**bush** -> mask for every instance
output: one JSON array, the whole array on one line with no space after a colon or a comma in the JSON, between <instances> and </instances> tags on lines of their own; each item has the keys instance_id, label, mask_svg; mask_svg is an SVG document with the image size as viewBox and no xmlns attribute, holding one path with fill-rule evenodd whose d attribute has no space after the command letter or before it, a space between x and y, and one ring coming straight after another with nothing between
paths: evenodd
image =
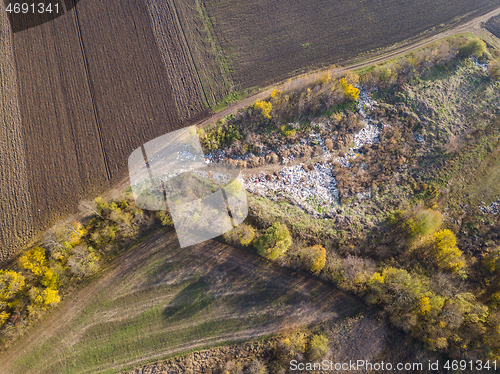
<instances>
[{"instance_id":1,"label":"bush","mask_svg":"<svg viewBox=\"0 0 500 374\"><path fill-rule=\"evenodd\" d=\"M491 273L498 272L500 269L500 246L490 252L485 256L483 260L483 267Z\"/></svg>"},{"instance_id":2,"label":"bush","mask_svg":"<svg viewBox=\"0 0 500 374\"><path fill-rule=\"evenodd\" d=\"M321 271L324 267L326 263L326 251L324 247L320 245L316 245L311 247L303 249L301 256L302 256L302 261L307 270L312 272L316 272Z\"/></svg>"},{"instance_id":3,"label":"bush","mask_svg":"<svg viewBox=\"0 0 500 374\"><path fill-rule=\"evenodd\" d=\"M256 246L258 253L272 260L274 260L286 253L290 247L292 243L292 239L289 231L286 225L279 223L275 223L265 231L264 234L257 239Z\"/></svg>"},{"instance_id":4,"label":"bush","mask_svg":"<svg viewBox=\"0 0 500 374\"><path fill-rule=\"evenodd\" d=\"M207 133L202 128L199 132L200 141L206 150L210 151L222 148L230 145L235 141L243 139L243 137L239 129L235 126L231 124L227 125L227 123L217 123L215 127L212 127Z\"/></svg>"},{"instance_id":5,"label":"bush","mask_svg":"<svg viewBox=\"0 0 500 374\"><path fill-rule=\"evenodd\" d=\"M223 238L230 244L239 244L243 246L248 246L253 240L255 236L255 231L253 227L249 225L245 224L240 224L234 229L223 234Z\"/></svg>"},{"instance_id":6,"label":"bush","mask_svg":"<svg viewBox=\"0 0 500 374\"><path fill-rule=\"evenodd\" d=\"M29 270L34 274L40 276L45 272L45 267L46 261L44 248L36 247L24 253L19 259L19 266L24 269Z\"/></svg>"},{"instance_id":7,"label":"bush","mask_svg":"<svg viewBox=\"0 0 500 374\"><path fill-rule=\"evenodd\" d=\"M455 235L450 230L446 229L438 232L434 235L435 241L435 256L438 266L443 269L453 271L451 272L463 274L463 269L465 266L465 261L461 252L456 245L457 241Z\"/></svg>"},{"instance_id":8,"label":"bush","mask_svg":"<svg viewBox=\"0 0 500 374\"><path fill-rule=\"evenodd\" d=\"M263 362L257 359L253 359L250 364L248 368L246 369L245 374L267 374L268 372L267 368Z\"/></svg>"},{"instance_id":9,"label":"bush","mask_svg":"<svg viewBox=\"0 0 500 374\"><path fill-rule=\"evenodd\" d=\"M162 226L172 227L173 225L173 221L169 212L167 211L159 211L156 213L156 217L160 222Z\"/></svg>"},{"instance_id":10,"label":"bush","mask_svg":"<svg viewBox=\"0 0 500 374\"><path fill-rule=\"evenodd\" d=\"M271 117L270 113L272 109L272 104L265 101L257 100L254 104L254 109L258 110L265 118L270 119Z\"/></svg>"},{"instance_id":11,"label":"bush","mask_svg":"<svg viewBox=\"0 0 500 374\"><path fill-rule=\"evenodd\" d=\"M326 353L328 349L328 340L324 335L320 334L318 335L314 335L311 339L309 343L309 348L308 353L309 357L311 360L315 360L323 357Z\"/></svg>"},{"instance_id":12,"label":"bush","mask_svg":"<svg viewBox=\"0 0 500 374\"><path fill-rule=\"evenodd\" d=\"M430 209L420 211L406 221L406 226L411 237L421 236L425 236L429 234L438 229L442 222L442 216L439 211L435 211Z\"/></svg>"},{"instance_id":13,"label":"bush","mask_svg":"<svg viewBox=\"0 0 500 374\"><path fill-rule=\"evenodd\" d=\"M355 87L351 84L349 84L345 78L342 78L340 82L343 90L344 95L350 100L353 101L357 101L359 97L360 91L360 90Z\"/></svg>"},{"instance_id":14,"label":"bush","mask_svg":"<svg viewBox=\"0 0 500 374\"><path fill-rule=\"evenodd\" d=\"M460 57L465 58L469 57L473 55L479 58L486 52L486 44L484 41L475 38L467 42L459 48L459 53Z\"/></svg>"},{"instance_id":15,"label":"bush","mask_svg":"<svg viewBox=\"0 0 500 374\"><path fill-rule=\"evenodd\" d=\"M16 297L17 293L21 291L25 284L25 277L21 274L17 272L8 270L0 270L0 310L6 307L8 303L12 301Z\"/></svg>"},{"instance_id":16,"label":"bush","mask_svg":"<svg viewBox=\"0 0 500 374\"><path fill-rule=\"evenodd\" d=\"M498 59L490 61L489 66L490 72L493 79L496 80L500 79L500 59Z\"/></svg>"},{"instance_id":17,"label":"bush","mask_svg":"<svg viewBox=\"0 0 500 374\"><path fill-rule=\"evenodd\" d=\"M68 260L68 265L70 269L73 274L79 277L88 277L96 272L99 268L99 256L95 253L91 247L87 247L83 244L72 249L72 254Z\"/></svg>"}]
</instances>

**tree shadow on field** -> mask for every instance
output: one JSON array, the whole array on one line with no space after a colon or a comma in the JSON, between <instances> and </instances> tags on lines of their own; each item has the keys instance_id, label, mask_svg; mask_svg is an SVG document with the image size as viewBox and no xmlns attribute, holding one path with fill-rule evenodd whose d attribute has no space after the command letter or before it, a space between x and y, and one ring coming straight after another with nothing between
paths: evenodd
<instances>
[{"instance_id":1,"label":"tree shadow on field","mask_svg":"<svg viewBox=\"0 0 500 374\"><path fill-rule=\"evenodd\" d=\"M188 319L208 308L217 300L214 297L208 293L210 286L205 277L201 277L191 283L180 292L177 295L165 309L162 313L165 319L173 319L177 320Z\"/></svg>"}]
</instances>

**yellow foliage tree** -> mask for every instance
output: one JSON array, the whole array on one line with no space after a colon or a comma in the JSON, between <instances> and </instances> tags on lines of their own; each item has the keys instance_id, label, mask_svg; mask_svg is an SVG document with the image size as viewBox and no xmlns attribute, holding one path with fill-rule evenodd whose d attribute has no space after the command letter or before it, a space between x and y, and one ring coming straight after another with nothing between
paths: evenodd
<instances>
[{"instance_id":1,"label":"yellow foliage tree","mask_svg":"<svg viewBox=\"0 0 500 374\"><path fill-rule=\"evenodd\" d=\"M254 109L259 110L264 117L270 119L271 117L270 113L272 109L272 104L269 102L264 101L260 100L257 100L254 104Z\"/></svg>"},{"instance_id":2,"label":"yellow foliage tree","mask_svg":"<svg viewBox=\"0 0 500 374\"><path fill-rule=\"evenodd\" d=\"M75 220L76 221L72 221L70 225L67 226L70 231L69 244L73 247L79 244L82 237L85 233L85 230L80 222Z\"/></svg>"},{"instance_id":3,"label":"yellow foliage tree","mask_svg":"<svg viewBox=\"0 0 500 374\"><path fill-rule=\"evenodd\" d=\"M342 87L343 92L346 97L352 101L357 101L359 97L360 91L360 90L355 87L351 84L349 84L345 78L342 78L340 82Z\"/></svg>"},{"instance_id":4,"label":"yellow foliage tree","mask_svg":"<svg viewBox=\"0 0 500 374\"><path fill-rule=\"evenodd\" d=\"M3 312L0 312L0 326L1 326L7 321L10 316L10 314L5 311L1 311Z\"/></svg>"},{"instance_id":5,"label":"yellow foliage tree","mask_svg":"<svg viewBox=\"0 0 500 374\"><path fill-rule=\"evenodd\" d=\"M283 91L276 89L272 91L271 94L271 99L275 99L274 98L279 96L283 93L281 92Z\"/></svg>"},{"instance_id":6,"label":"yellow foliage tree","mask_svg":"<svg viewBox=\"0 0 500 374\"><path fill-rule=\"evenodd\" d=\"M326 263L326 251L324 247L320 245L315 245L311 247L304 249L303 254L303 260L306 266L310 271L314 272L321 271L324 267Z\"/></svg>"},{"instance_id":7,"label":"yellow foliage tree","mask_svg":"<svg viewBox=\"0 0 500 374\"><path fill-rule=\"evenodd\" d=\"M435 249L435 258L439 267L456 273L460 273L466 265L462 253L456 245L456 238L452 231L446 229L438 232L434 235L435 241L434 247Z\"/></svg>"},{"instance_id":8,"label":"yellow foliage tree","mask_svg":"<svg viewBox=\"0 0 500 374\"><path fill-rule=\"evenodd\" d=\"M6 270L0 270L0 301L6 301L11 300L15 297L16 293L20 291L24 287L25 283L25 279L23 275L14 271Z\"/></svg>"},{"instance_id":9,"label":"yellow foliage tree","mask_svg":"<svg viewBox=\"0 0 500 374\"><path fill-rule=\"evenodd\" d=\"M431 311L431 307L430 298L427 296L423 296L419 298L419 312L421 315L425 315Z\"/></svg>"},{"instance_id":10,"label":"yellow foliage tree","mask_svg":"<svg viewBox=\"0 0 500 374\"><path fill-rule=\"evenodd\" d=\"M45 287L55 290L58 288L59 284L59 278L57 274L53 272L49 267L45 272L41 282Z\"/></svg>"},{"instance_id":11,"label":"yellow foliage tree","mask_svg":"<svg viewBox=\"0 0 500 374\"><path fill-rule=\"evenodd\" d=\"M45 264L46 264L45 252L43 248L36 247L24 253L20 258L19 263L20 267L24 269L29 270L34 274L39 276L44 274L46 270Z\"/></svg>"},{"instance_id":12,"label":"yellow foliage tree","mask_svg":"<svg viewBox=\"0 0 500 374\"><path fill-rule=\"evenodd\" d=\"M42 289L38 287L32 287L29 291L29 295L32 302L34 304L38 307L44 309L48 306L56 304L60 302L60 297L57 290L51 289Z\"/></svg>"},{"instance_id":13,"label":"yellow foliage tree","mask_svg":"<svg viewBox=\"0 0 500 374\"><path fill-rule=\"evenodd\" d=\"M45 289L42 293L44 300L45 301L43 301L45 305L50 305L59 303L60 301L61 300L57 290L51 289Z\"/></svg>"}]
</instances>

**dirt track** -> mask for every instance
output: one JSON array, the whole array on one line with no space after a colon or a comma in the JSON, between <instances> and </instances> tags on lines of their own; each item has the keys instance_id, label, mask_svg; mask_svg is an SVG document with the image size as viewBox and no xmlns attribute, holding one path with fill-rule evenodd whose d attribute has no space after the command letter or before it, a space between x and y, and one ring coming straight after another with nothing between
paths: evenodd
<instances>
[{"instance_id":1,"label":"dirt track","mask_svg":"<svg viewBox=\"0 0 500 374\"><path fill-rule=\"evenodd\" d=\"M500 7L494 10L458 26L452 28L420 41L406 45L384 54L370 58L364 57L363 61L358 62L353 61L342 66L342 69L348 69L352 70L366 67L392 59L403 55L409 52L433 43L437 41L462 32L476 32L481 31L481 24L485 22L492 17L500 14ZM320 78L328 69L324 69L301 75L278 84L267 87L264 91L246 98L241 101L235 102L225 109L198 123L197 126L202 127L212 124L228 115L253 104L257 100L263 100L269 97L271 93L274 89L279 89L283 91L294 89L303 86Z\"/></svg>"}]
</instances>

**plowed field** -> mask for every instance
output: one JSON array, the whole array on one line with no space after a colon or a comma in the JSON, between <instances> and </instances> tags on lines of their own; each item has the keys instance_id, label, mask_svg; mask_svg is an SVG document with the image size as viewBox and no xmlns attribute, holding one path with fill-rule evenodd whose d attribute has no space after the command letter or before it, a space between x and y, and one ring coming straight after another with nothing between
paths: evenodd
<instances>
[{"instance_id":1,"label":"plowed field","mask_svg":"<svg viewBox=\"0 0 500 374\"><path fill-rule=\"evenodd\" d=\"M499 1L479 0L474 2L466 0L420 0L408 1L392 0L362 1L340 0L205 0L205 6L227 60L231 62L232 76L238 89L258 86L289 77L308 68L334 64L349 60L361 53L392 45L415 37L429 35L448 25L482 14L500 5Z\"/></svg>"},{"instance_id":2,"label":"plowed field","mask_svg":"<svg viewBox=\"0 0 500 374\"><path fill-rule=\"evenodd\" d=\"M498 38L500 38L500 16L496 16L489 19L485 24L485 28Z\"/></svg>"},{"instance_id":3,"label":"plowed field","mask_svg":"<svg viewBox=\"0 0 500 374\"><path fill-rule=\"evenodd\" d=\"M31 234L32 226L31 196L28 187L28 178L26 166L24 143L22 135L21 121L18 103L18 97L16 73L13 57L12 42L6 12L0 12L0 48L1 52L0 63L0 222L0 260L7 257L12 250L26 243Z\"/></svg>"},{"instance_id":4,"label":"plowed field","mask_svg":"<svg viewBox=\"0 0 500 374\"><path fill-rule=\"evenodd\" d=\"M27 221L27 226L37 231L47 227L59 216L73 212L81 198L96 196L126 174L127 159L131 151L147 141L183 126L193 116L203 112L204 104L201 87L191 62L185 56L188 51L164 48L178 60L173 60L160 52L148 9L143 1L105 1L89 0L80 2L72 11L50 22L13 34L13 53L16 66L20 113L19 144L24 144L23 152L10 151L11 159L2 157L2 162L11 168L15 162L20 172L23 163L12 158L26 156L26 171L14 177L9 176L5 183L29 191L25 198L14 196L9 192L10 199L2 199L18 204L25 203L24 211L17 206L18 221L23 222L23 217L32 215L32 223ZM172 46L178 35L179 24L164 21L162 30L173 30L174 35L167 38ZM18 227L15 222L2 227L9 231L2 240L5 244L13 239L8 237ZM1 216L1 222L9 222ZM3 209L1 215L8 215ZM28 238L30 233L22 232ZM183 93L177 96L174 91Z\"/></svg>"}]
</instances>

